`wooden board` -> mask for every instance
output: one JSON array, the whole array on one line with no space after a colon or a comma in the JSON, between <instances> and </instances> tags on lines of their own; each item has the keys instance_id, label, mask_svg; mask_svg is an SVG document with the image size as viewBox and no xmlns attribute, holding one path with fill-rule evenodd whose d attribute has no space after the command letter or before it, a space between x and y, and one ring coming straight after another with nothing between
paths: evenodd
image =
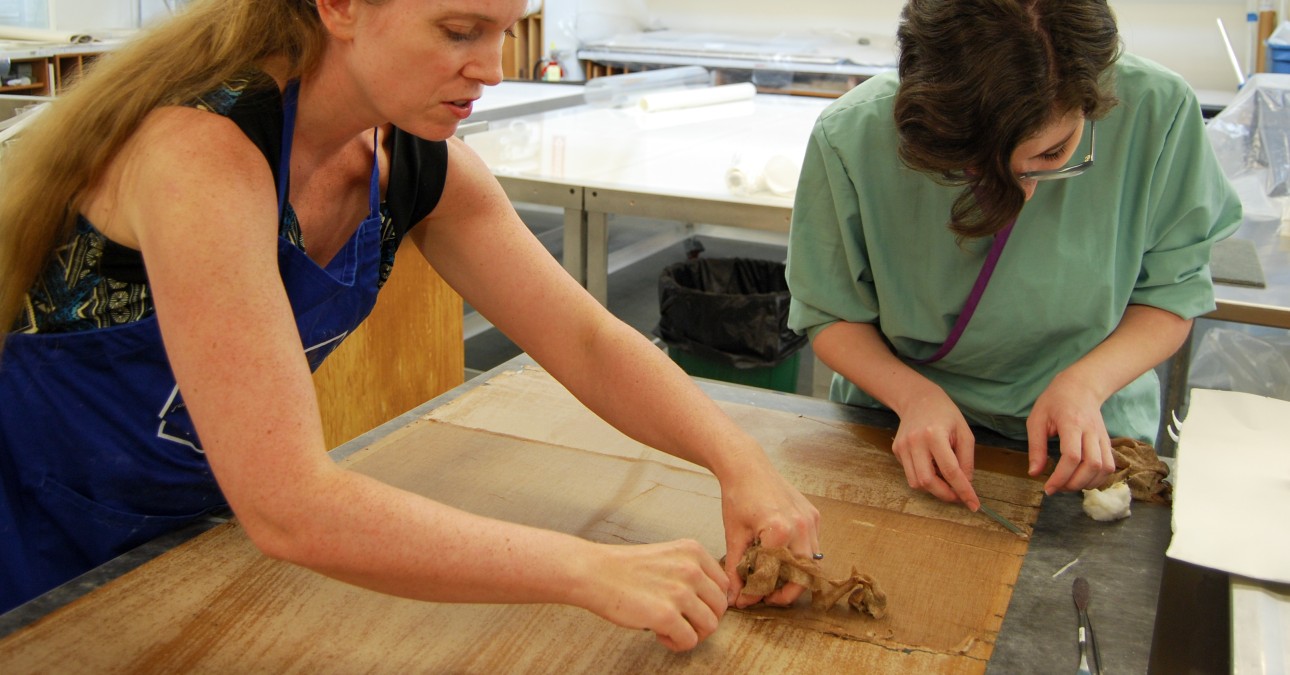
<instances>
[{"instance_id":1,"label":"wooden board","mask_svg":"<svg viewBox=\"0 0 1290 675\"><path fill-rule=\"evenodd\" d=\"M313 375L327 447L333 448L406 412L461 383L464 378L464 345L462 339L462 300L433 269L415 247L408 245L397 250L395 266L370 315L336 350Z\"/></svg>"},{"instance_id":2,"label":"wooden board","mask_svg":"<svg viewBox=\"0 0 1290 675\"><path fill-rule=\"evenodd\" d=\"M729 612L717 633L691 652L676 655L658 646L648 634L619 629L580 609L549 605L509 606L430 604L367 592L261 556L234 522L207 533L0 642L0 663L6 673L287 672L761 672L974 673L984 671L1027 545L983 517L911 492L892 477L890 453L873 430L738 405L726 406L822 510L825 564L840 576L852 563L874 576L889 594L890 615L879 621L844 610L816 614L806 606ZM629 441L591 416L541 370L527 369L503 375L344 460L351 469L474 512L577 534L596 541L626 543L695 538L717 557L724 552L718 486L711 474ZM1023 524L1036 517L1040 485L1027 479L994 473L976 479L985 497ZM506 433L480 427L500 422Z\"/></svg>"}]
</instances>

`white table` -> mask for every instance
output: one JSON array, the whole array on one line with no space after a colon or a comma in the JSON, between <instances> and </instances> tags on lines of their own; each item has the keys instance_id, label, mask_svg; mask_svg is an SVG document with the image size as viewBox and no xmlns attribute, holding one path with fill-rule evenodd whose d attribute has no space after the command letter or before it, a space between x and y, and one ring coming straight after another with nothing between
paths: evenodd
<instances>
[{"instance_id":1,"label":"white table","mask_svg":"<svg viewBox=\"0 0 1290 675\"><path fill-rule=\"evenodd\" d=\"M565 267L603 303L607 295L607 215L612 213L785 232L791 220L792 197L763 194L736 196L725 186L725 173L738 153L762 156L781 154L800 160L815 119L832 99L759 94L752 100L706 107L651 113L635 108L600 108L582 105L494 120L487 131L468 135L465 140L482 156L513 200L565 208ZM1256 241L1268 288L1256 289L1219 285L1216 291L1218 306L1211 319L1290 328L1290 253L1275 232L1275 224L1248 219L1236 236Z\"/></svg>"},{"instance_id":2,"label":"white table","mask_svg":"<svg viewBox=\"0 0 1290 675\"><path fill-rule=\"evenodd\" d=\"M607 214L632 215L787 233L793 197L759 193L738 197L726 185L726 173L738 157L765 158L779 153L799 162L815 119L832 99L759 94L753 100L662 112L646 112L636 108L602 108L585 105L493 122L487 131L466 136L466 140L485 160L513 200L557 206L565 208L565 268L603 302L607 299Z\"/></svg>"}]
</instances>

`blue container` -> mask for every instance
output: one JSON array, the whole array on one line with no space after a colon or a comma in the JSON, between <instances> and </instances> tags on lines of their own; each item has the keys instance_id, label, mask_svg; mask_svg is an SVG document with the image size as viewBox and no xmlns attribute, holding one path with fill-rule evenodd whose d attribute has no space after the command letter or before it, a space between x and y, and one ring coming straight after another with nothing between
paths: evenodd
<instances>
[{"instance_id":1,"label":"blue container","mask_svg":"<svg viewBox=\"0 0 1290 675\"><path fill-rule=\"evenodd\" d=\"M1276 73L1290 73L1290 46L1272 45L1268 45L1270 59L1269 60L1269 72Z\"/></svg>"}]
</instances>

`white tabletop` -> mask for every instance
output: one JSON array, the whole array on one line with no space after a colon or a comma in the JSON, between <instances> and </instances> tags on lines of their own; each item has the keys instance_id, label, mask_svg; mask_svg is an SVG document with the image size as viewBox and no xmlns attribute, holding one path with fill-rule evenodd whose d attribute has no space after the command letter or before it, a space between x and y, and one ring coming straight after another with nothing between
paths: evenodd
<instances>
[{"instance_id":1,"label":"white tabletop","mask_svg":"<svg viewBox=\"0 0 1290 675\"><path fill-rule=\"evenodd\" d=\"M726 186L726 172L738 161L783 154L799 163L815 119L832 99L759 94L752 100L649 113L637 107L602 108L585 105L495 123L489 131L468 136L466 141L483 157L495 175L588 187L637 191L642 193L681 197L693 197L791 207L793 197L768 194L736 196Z\"/></svg>"},{"instance_id":2,"label":"white tabletop","mask_svg":"<svg viewBox=\"0 0 1290 675\"><path fill-rule=\"evenodd\" d=\"M611 108L580 105L493 121L487 131L466 136L466 142L479 153L496 176L589 189L613 190L665 199L691 198L710 202L792 209L792 195L763 192L736 194L726 185L727 173L741 158L753 164L779 154L800 164L815 119L833 99L810 97L758 94L751 100L650 113L637 107ZM1245 288L1219 284L1216 290L1223 320L1286 326L1290 297L1290 247L1275 233L1278 223L1249 217L1238 236L1256 241L1268 288ZM1254 305L1256 313L1242 310L1235 315L1222 314L1242 304Z\"/></svg>"}]
</instances>

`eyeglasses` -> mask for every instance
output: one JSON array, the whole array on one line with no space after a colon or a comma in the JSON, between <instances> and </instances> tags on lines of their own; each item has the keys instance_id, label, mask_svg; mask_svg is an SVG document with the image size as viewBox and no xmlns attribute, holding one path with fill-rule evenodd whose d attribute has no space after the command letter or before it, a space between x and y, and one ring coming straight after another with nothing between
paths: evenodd
<instances>
[{"instance_id":1,"label":"eyeglasses","mask_svg":"<svg viewBox=\"0 0 1290 675\"><path fill-rule=\"evenodd\" d=\"M1089 135L1089 151L1082 162L1054 170L1041 170L1022 173L1017 175L1018 179L1041 181L1063 179L1081 175L1094 165L1095 122L1090 122Z\"/></svg>"}]
</instances>

